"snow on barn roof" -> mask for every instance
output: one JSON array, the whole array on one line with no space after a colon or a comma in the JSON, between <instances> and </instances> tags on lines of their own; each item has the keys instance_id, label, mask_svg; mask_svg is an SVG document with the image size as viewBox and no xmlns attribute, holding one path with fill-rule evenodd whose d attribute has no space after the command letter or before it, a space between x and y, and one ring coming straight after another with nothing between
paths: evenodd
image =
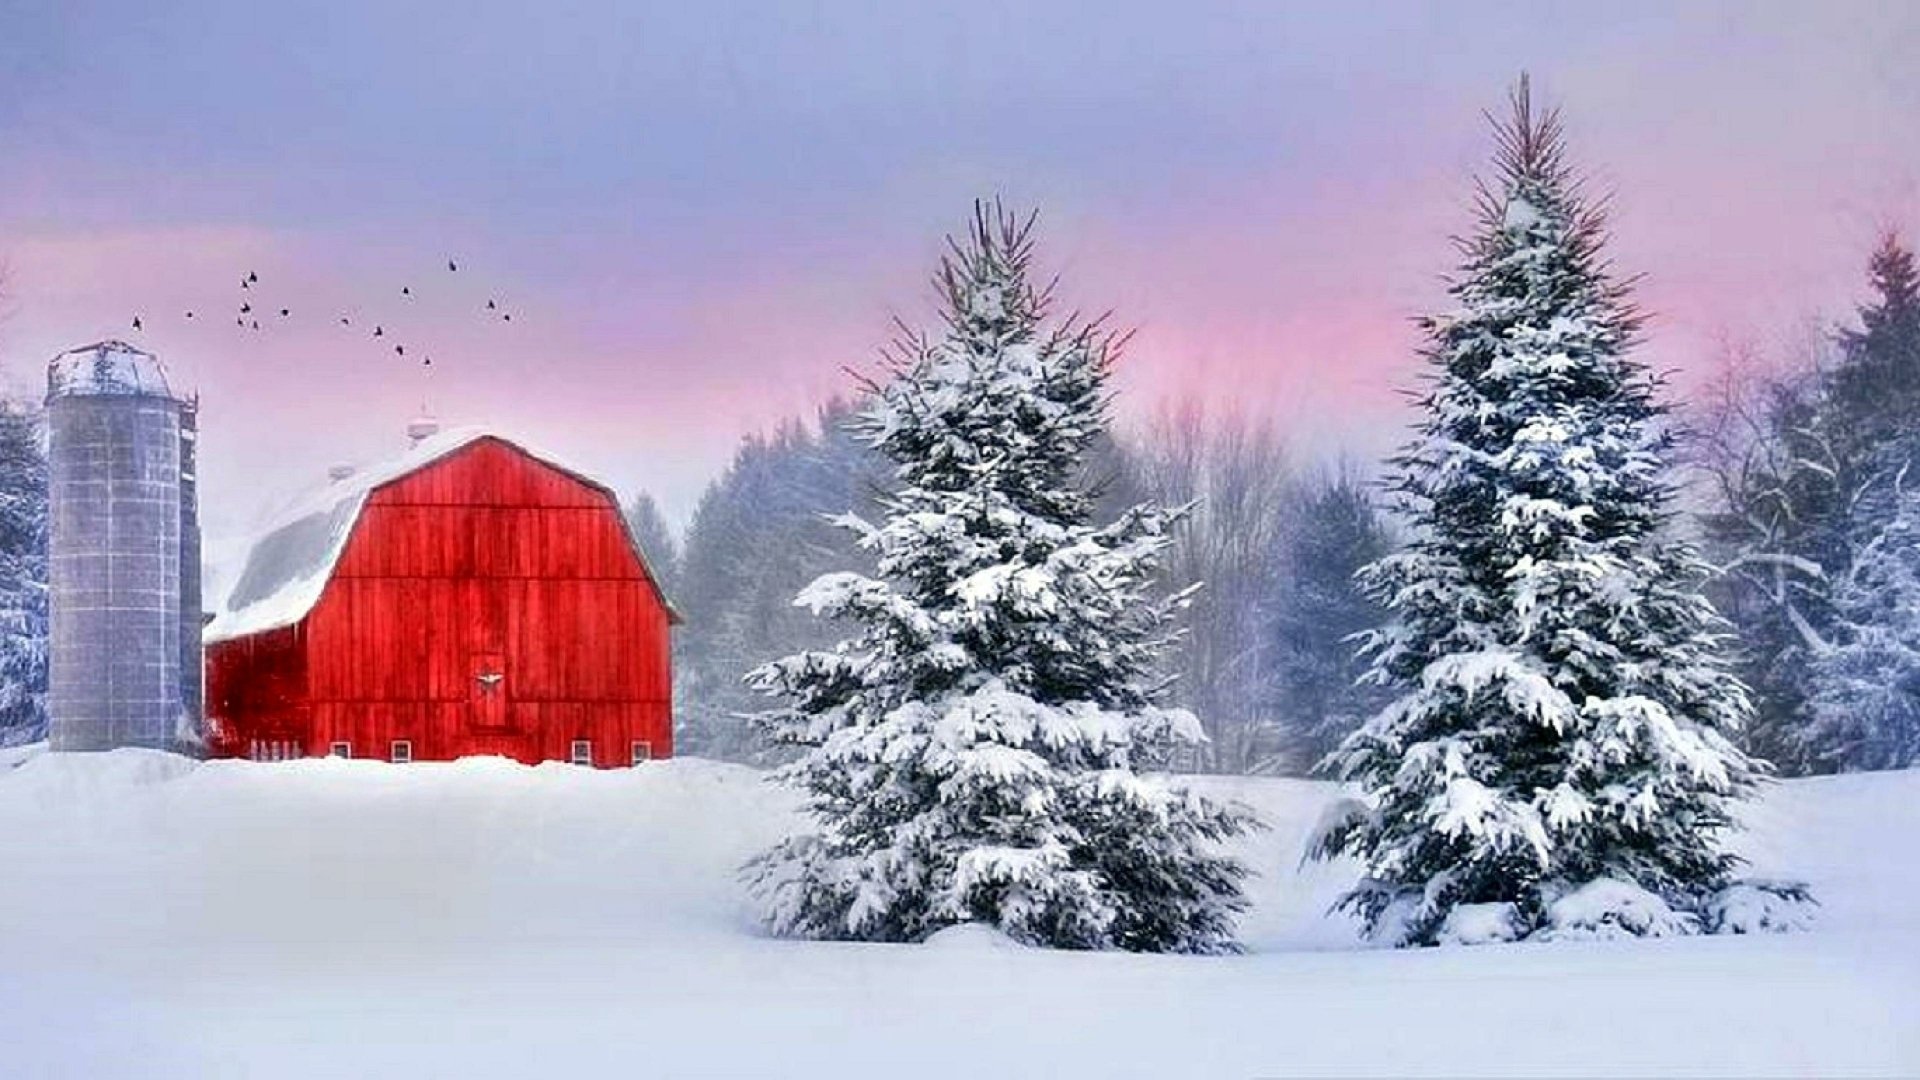
<instances>
[{"instance_id":1,"label":"snow on barn roof","mask_svg":"<svg viewBox=\"0 0 1920 1080\"><path fill-rule=\"evenodd\" d=\"M452 428L420 438L403 453L338 478L304 496L271 519L249 544L242 568L202 634L206 642L213 643L289 626L305 618L319 599L369 496L377 489L488 437L505 442L538 460L612 496L611 488L551 455L532 448L524 441L481 427ZM659 584L629 528L628 541L657 590ZM678 623L680 617L668 601L669 618Z\"/></svg>"}]
</instances>

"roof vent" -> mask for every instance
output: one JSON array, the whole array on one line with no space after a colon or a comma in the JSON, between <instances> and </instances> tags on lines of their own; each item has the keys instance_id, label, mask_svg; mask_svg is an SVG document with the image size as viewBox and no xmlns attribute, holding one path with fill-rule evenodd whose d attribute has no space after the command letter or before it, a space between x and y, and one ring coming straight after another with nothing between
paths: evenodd
<instances>
[{"instance_id":1,"label":"roof vent","mask_svg":"<svg viewBox=\"0 0 1920 1080\"><path fill-rule=\"evenodd\" d=\"M354 465L342 463L329 467L327 474L330 481L337 482L347 479L355 473Z\"/></svg>"},{"instance_id":2,"label":"roof vent","mask_svg":"<svg viewBox=\"0 0 1920 1080\"><path fill-rule=\"evenodd\" d=\"M406 431L409 441L415 445L440 432L440 425L437 419L430 416L423 415L415 418L408 423Z\"/></svg>"}]
</instances>

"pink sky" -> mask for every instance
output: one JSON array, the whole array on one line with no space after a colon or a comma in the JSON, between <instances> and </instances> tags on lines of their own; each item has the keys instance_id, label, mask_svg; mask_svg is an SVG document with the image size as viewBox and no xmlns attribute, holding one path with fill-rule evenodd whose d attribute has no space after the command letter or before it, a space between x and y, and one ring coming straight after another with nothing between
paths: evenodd
<instances>
[{"instance_id":1,"label":"pink sky","mask_svg":"<svg viewBox=\"0 0 1920 1080\"><path fill-rule=\"evenodd\" d=\"M421 400L449 422L485 422L528 434L630 490L653 489L681 519L740 439L847 387L841 366L869 363L894 313L923 321L938 239L982 192L1041 207L1043 250L1068 299L1138 328L1123 371L1123 409L1139 416L1169 396L1196 396L1281 421L1305 448L1377 453L1407 420L1398 393L1418 373L1412 318L1434 308L1488 140L1479 116L1523 65L1566 111L1576 157L1614 198L1618 265L1647 275L1651 359L1697 377L1727 339L1776 348L1810 320L1841 318L1861 293L1864 258L1880 227L1920 228L1920 8L1889 5L1589 10L1468 6L1449 19L1391 6L1369 16L1224 5L1175 21L1163 11L1113 7L1076 56L1000 48L987 31L931 18L876 29L849 3L772 32L748 17L581 15L579 28L485 24L363 56L345 29L374 17L347 4L323 24L254 28L251 43L341 34L277 56L219 52L170 23L122 28L56 13L14 30L25 63L0 81L9 161L0 164L0 251L11 270L0 352L10 382L31 387L55 352L111 335L157 351L181 383L202 393L208 532L226 535L339 462L392 451ZM296 312L253 333L233 326L238 276L251 269L264 279L255 297ZM95 60L124 76L104 90L84 76ZM515 314L510 325L484 315L489 296ZM436 358L431 384L412 359L426 351Z\"/></svg>"}]
</instances>

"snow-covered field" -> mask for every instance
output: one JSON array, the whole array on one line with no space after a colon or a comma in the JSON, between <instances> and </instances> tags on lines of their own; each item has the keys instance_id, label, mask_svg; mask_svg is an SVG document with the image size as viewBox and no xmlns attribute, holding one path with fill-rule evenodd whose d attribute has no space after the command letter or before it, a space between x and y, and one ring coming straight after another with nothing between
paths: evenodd
<instances>
[{"instance_id":1,"label":"snow-covered field","mask_svg":"<svg viewBox=\"0 0 1920 1080\"><path fill-rule=\"evenodd\" d=\"M873 1076L1126 1076L1762 1074L1918 1074L1920 1059L1920 772L1787 782L1752 810L1755 873L1810 878L1824 903L1819 930L1801 935L1390 952L1355 948L1351 926L1324 913L1348 869L1296 866L1302 839L1331 788L1280 780L1208 781L1210 788L1251 801L1274 827L1246 847L1261 870L1242 957L1200 958L1028 951L963 929L917 947L772 941L757 930L732 879L735 866L790 825L790 803L751 770L688 759L608 772L483 760L396 768L372 762L200 763L140 752L71 756L0 752L0 1076Z\"/></svg>"}]
</instances>

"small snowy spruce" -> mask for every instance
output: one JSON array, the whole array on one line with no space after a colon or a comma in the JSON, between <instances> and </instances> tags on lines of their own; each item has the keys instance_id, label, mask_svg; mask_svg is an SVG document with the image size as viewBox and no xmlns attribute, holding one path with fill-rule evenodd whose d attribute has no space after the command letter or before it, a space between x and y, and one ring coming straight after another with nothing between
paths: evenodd
<instances>
[{"instance_id":1,"label":"small snowy spruce","mask_svg":"<svg viewBox=\"0 0 1920 1080\"><path fill-rule=\"evenodd\" d=\"M1279 586L1268 610L1274 658L1271 693L1285 729L1285 765L1295 774L1310 770L1347 736L1391 698L1382 688L1359 679L1365 664L1355 653L1354 636L1379 627L1386 619L1380 604L1361 587L1357 571L1392 551L1392 538L1373 503L1369 484L1347 471L1315 479L1298 505L1280 546Z\"/></svg>"},{"instance_id":2,"label":"small snowy spruce","mask_svg":"<svg viewBox=\"0 0 1920 1080\"><path fill-rule=\"evenodd\" d=\"M834 648L791 655L753 671L750 682L786 704L760 718L776 739L804 752L776 776L803 791L819 831L790 838L750 864L746 874L776 933L808 937L915 942L962 922L986 923L1020 942L1066 948L1204 952L1230 951L1245 869L1216 846L1252 825L1246 812L1135 772L1141 760L1202 738L1193 714L1157 705L1160 683L1151 674L1179 598L1152 601L1146 589L1176 514L1142 504L1103 526L1090 524L1090 496L1074 482L1105 423L1111 338L1096 324L1049 319L1047 293L1031 284L1032 219L1015 219L996 204L978 206L968 235L952 243L935 279L946 326L934 339L907 332L889 358L890 378L873 392L855 430L894 465L894 484L875 525L848 514L842 521L875 558L876 573L826 573L795 602L858 629Z\"/></svg>"},{"instance_id":3,"label":"small snowy spruce","mask_svg":"<svg viewBox=\"0 0 1920 1080\"><path fill-rule=\"evenodd\" d=\"M1852 564L1834 586L1831 597L1833 620L1828 639L1813 655L1808 668L1809 691L1802 728L1796 733L1819 768L1843 771L1905 768L1920 764L1920 489L1920 469L1903 469L1890 484L1890 520L1867 527L1867 535L1854 551Z\"/></svg>"},{"instance_id":4,"label":"small snowy spruce","mask_svg":"<svg viewBox=\"0 0 1920 1080\"><path fill-rule=\"evenodd\" d=\"M0 402L0 747L45 738L48 640L47 577L48 476L38 411L9 402Z\"/></svg>"},{"instance_id":5,"label":"small snowy spruce","mask_svg":"<svg viewBox=\"0 0 1920 1080\"><path fill-rule=\"evenodd\" d=\"M641 491L622 509L628 527L644 555L657 583L670 599L675 595L681 561L680 547L657 502L649 492Z\"/></svg>"},{"instance_id":6,"label":"small snowy spruce","mask_svg":"<svg viewBox=\"0 0 1920 1080\"><path fill-rule=\"evenodd\" d=\"M1753 789L1761 769L1729 740L1749 710L1747 692L1725 663L1722 623L1695 588L1703 566L1671 530L1656 379L1628 356L1640 319L1603 260L1604 221L1568 172L1557 115L1535 111L1523 78L1506 121L1496 122L1498 179L1481 190L1479 228L1461 243L1464 265L1450 287L1457 311L1426 323L1433 383L1415 439L1395 458L1392 485L1415 530L1406 549L1371 566L1366 576L1392 614L1387 627L1369 636L1370 678L1399 696L1335 750L1328 765L1359 788L1359 798L1321 827L1313 853L1358 857L1365 876L1342 900L1376 940L1405 945L1558 937L1667 934L1698 930L1738 861L1720 846L1735 802Z\"/></svg>"}]
</instances>

